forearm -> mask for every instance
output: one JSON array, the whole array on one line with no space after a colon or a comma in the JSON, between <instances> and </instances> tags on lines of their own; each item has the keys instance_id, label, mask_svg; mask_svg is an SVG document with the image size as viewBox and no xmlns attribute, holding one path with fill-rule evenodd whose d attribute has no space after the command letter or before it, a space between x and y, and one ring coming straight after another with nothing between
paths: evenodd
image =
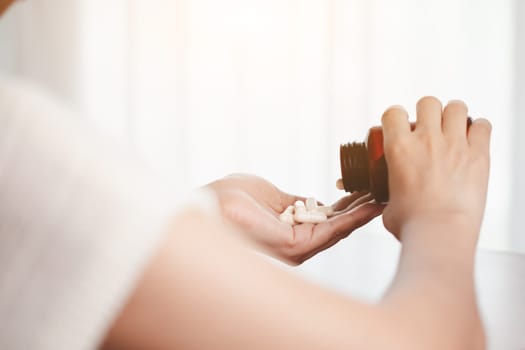
<instances>
[{"instance_id":1,"label":"forearm","mask_svg":"<svg viewBox=\"0 0 525 350\"><path fill-rule=\"evenodd\" d=\"M338 302L326 305L329 299L318 289L307 286L305 282L294 278L250 252L250 247L220 223L212 221L198 213L189 213L176 219L173 230L146 272L136 291L109 334L105 349L171 349L176 348L199 349L278 349L297 348L309 342L312 349L321 347L322 337L305 337L312 327L317 328L315 333L324 335L342 327L343 322L337 322L335 329L330 329L329 324L315 309L314 301L318 299L324 313L327 308L334 309Z\"/></svg>"},{"instance_id":2,"label":"forearm","mask_svg":"<svg viewBox=\"0 0 525 350\"><path fill-rule=\"evenodd\" d=\"M380 305L371 305L352 300L306 282L268 263L250 251L250 247L227 228L197 213L189 213L176 220L173 231L146 272L133 297L125 308L108 337L107 349L157 349L180 348L203 349L312 349L455 349L448 346L455 337L451 315L457 316L457 311L447 306L438 308L446 294L426 285L430 271L413 279L406 274L413 272L402 266L391 291ZM450 299L459 304L461 300L451 290ZM444 310L449 313L449 319L443 320Z\"/></svg>"},{"instance_id":3,"label":"forearm","mask_svg":"<svg viewBox=\"0 0 525 350\"><path fill-rule=\"evenodd\" d=\"M421 341L428 342L426 348L431 345L437 348L483 348L483 333L477 309L473 276L475 248L470 238L462 240L458 236L476 235L476 228L463 224L462 220L450 219L440 221L422 220L407 223L403 228L403 247L397 275L382 303L395 319L396 312L404 317L397 317L398 327L410 329L415 342L418 336L422 336ZM448 239L454 235L456 239ZM434 237L441 237L437 241Z\"/></svg>"},{"instance_id":4,"label":"forearm","mask_svg":"<svg viewBox=\"0 0 525 350\"><path fill-rule=\"evenodd\" d=\"M448 288L469 287L474 286L472 282L476 244L472 238L477 236L479 228L469 225L468 221L460 217L455 218L451 216L444 219L419 217L404 224L402 228L402 250L399 268L399 276L405 280L408 275L413 280L443 285Z\"/></svg>"},{"instance_id":5,"label":"forearm","mask_svg":"<svg viewBox=\"0 0 525 350\"><path fill-rule=\"evenodd\" d=\"M250 250L250 246L241 240L227 228L198 214L189 213L176 221L175 228L149 267L133 296L110 332L106 344L106 349L171 349L176 348L199 349L250 349L254 350L273 349L394 349L394 341L398 334L395 326L387 321L383 308L356 301L311 284L269 263Z\"/></svg>"}]
</instances>

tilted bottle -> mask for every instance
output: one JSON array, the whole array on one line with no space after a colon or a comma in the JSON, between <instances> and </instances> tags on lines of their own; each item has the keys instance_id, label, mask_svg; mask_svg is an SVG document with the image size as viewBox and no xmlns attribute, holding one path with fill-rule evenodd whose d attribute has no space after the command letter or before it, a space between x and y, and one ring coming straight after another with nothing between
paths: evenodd
<instances>
[{"instance_id":1,"label":"tilted bottle","mask_svg":"<svg viewBox=\"0 0 525 350\"><path fill-rule=\"evenodd\" d=\"M356 142L344 144L340 146L340 162L343 186L346 192L362 191L371 193L377 202L384 203L388 202L389 198L388 169L384 153L383 142L383 131L382 127L377 126L371 128L364 142ZM467 124L468 128L472 123L472 120L469 116ZM415 130L415 123L411 123L411 129ZM407 159L407 162L411 160Z\"/></svg>"}]
</instances>

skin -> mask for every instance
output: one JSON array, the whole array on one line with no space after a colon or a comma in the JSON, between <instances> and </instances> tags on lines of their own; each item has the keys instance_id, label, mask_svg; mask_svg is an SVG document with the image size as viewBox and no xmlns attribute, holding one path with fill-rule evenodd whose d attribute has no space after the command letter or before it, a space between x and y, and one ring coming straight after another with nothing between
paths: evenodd
<instances>
[{"instance_id":1,"label":"skin","mask_svg":"<svg viewBox=\"0 0 525 350\"><path fill-rule=\"evenodd\" d=\"M253 175L235 174L211 183L208 187L215 191L219 199L224 217L227 221L236 225L241 232L249 237L259 248L285 262L294 265L298 265L318 253L332 246L355 230L382 213L384 207L373 202L371 196L365 193L355 193L340 200L332 205L336 214L323 223L319 224L303 224L291 226L279 220L279 214L298 200L305 201L304 197L287 194L269 182Z\"/></svg>"},{"instance_id":2,"label":"skin","mask_svg":"<svg viewBox=\"0 0 525 350\"><path fill-rule=\"evenodd\" d=\"M406 110L398 106L391 107L383 115L385 154L389 168L390 202L384 211L383 220L386 228L402 241L402 252L397 274L382 300L376 304L367 304L342 296L309 283L274 266L254 251L262 249L292 264L297 264L333 244L378 214L383 209L371 203L365 194L354 194L335 204L338 215L328 223L317 225L300 225L291 229L276 222L276 214L298 197L283 193L264 180L244 175L232 176L208 185L218 193L225 220L218 220L196 211L188 211L175 217L166 234L166 240L148 266L128 301L108 332L101 349L292 349L485 349L485 338L476 303L473 275L475 250L485 205L489 168L490 123L483 119L476 120L467 132L466 128L467 108L462 101L452 101L443 109L437 98L427 97L418 101L416 129L410 132ZM14 1L0 0L0 15Z\"/></svg>"},{"instance_id":3,"label":"skin","mask_svg":"<svg viewBox=\"0 0 525 350\"><path fill-rule=\"evenodd\" d=\"M410 133L405 110L399 107L391 107L384 113L385 150L390 172L391 200L383 215L385 227L402 241L403 247L397 274L384 298L376 305L364 304L312 285L267 263L254 250L263 249L285 261L295 264L330 246L380 212L363 194L353 194L334 205L339 214L328 224L299 226L292 230L275 222L275 214L297 197L284 194L262 179L236 175L209 185L218 194L226 221L234 223L237 229L197 212L187 212L174 219L166 240L145 272L135 291L108 333L102 349L170 349L179 348L202 349L216 348L233 349L344 349L484 349L485 345L483 329L476 304L473 280L473 259L485 203L489 163L490 124L485 120L477 120L466 134L467 107L459 100L448 104L443 112L439 100L429 97L421 100L417 107L417 128ZM0 15L14 1L0 0ZM241 231L249 240L232 233Z\"/></svg>"},{"instance_id":4,"label":"skin","mask_svg":"<svg viewBox=\"0 0 525 350\"><path fill-rule=\"evenodd\" d=\"M289 230L272 229L272 218L277 210L266 197L250 185L252 178L225 178L229 185L211 184L218 192L239 185L241 191L262 208L245 215L236 205L246 207L246 199L227 198L237 215L226 215L227 220L219 220L195 211L189 211L174 218L166 239L146 270L132 295L110 330L102 348L107 349L441 349L485 349L485 338L476 303L473 275L475 250L485 205L489 168L490 123L483 119L476 120L467 132L466 128L467 108L463 102L453 101L444 108L436 98L426 97L419 101L417 107L417 125L414 131L410 130L406 111L400 107L389 108L382 117L385 137L385 154L389 168L390 202L384 210L383 220L386 228L402 241L402 251L397 273L383 299L375 304L367 304L311 284L273 265L256 252L261 246L286 260L301 261L305 255L286 253L289 246ZM348 212L368 205L361 195L356 195L346 203L355 204ZM268 231L250 228L248 218L259 221ZM304 230L314 238L321 230L304 227L296 230ZM318 245L301 245L304 251L316 252ZM357 224L350 218L351 223L345 226L345 234ZM333 221L345 220L345 213ZM257 213L268 218L259 220ZM262 237L266 231L270 238Z\"/></svg>"}]
</instances>

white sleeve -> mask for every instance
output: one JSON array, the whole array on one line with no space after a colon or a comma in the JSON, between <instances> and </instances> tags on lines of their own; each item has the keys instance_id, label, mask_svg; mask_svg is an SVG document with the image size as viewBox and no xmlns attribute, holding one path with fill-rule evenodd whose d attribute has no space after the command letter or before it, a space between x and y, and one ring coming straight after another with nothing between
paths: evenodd
<instances>
[{"instance_id":1,"label":"white sleeve","mask_svg":"<svg viewBox=\"0 0 525 350\"><path fill-rule=\"evenodd\" d=\"M50 99L34 89L21 83L0 82L0 349L20 350L32 349L47 350L96 348L126 300L181 204L176 202L172 191L165 187L135 159L124 152L115 151L114 146L103 140ZM203 203L212 199L205 196Z\"/></svg>"}]
</instances>

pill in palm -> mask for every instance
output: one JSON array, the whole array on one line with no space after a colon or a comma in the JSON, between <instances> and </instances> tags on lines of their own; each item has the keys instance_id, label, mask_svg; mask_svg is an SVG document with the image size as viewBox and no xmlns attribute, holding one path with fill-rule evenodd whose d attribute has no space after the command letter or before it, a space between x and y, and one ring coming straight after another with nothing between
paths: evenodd
<instances>
[{"instance_id":1,"label":"pill in palm","mask_svg":"<svg viewBox=\"0 0 525 350\"><path fill-rule=\"evenodd\" d=\"M284 223L286 223L292 225L295 223L294 214L290 214L290 213L285 212L280 215L280 221Z\"/></svg>"},{"instance_id":2,"label":"pill in palm","mask_svg":"<svg viewBox=\"0 0 525 350\"><path fill-rule=\"evenodd\" d=\"M280 221L291 225L295 224L294 217L295 206L291 205L292 206L288 206L282 214L280 214Z\"/></svg>"},{"instance_id":3,"label":"pill in palm","mask_svg":"<svg viewBox=\"0 0 525 350\"><path fill-rule=\"evenodd\" d=\"M304 203L300 201L296 201L294 207L294 213L297 214L302 214L307 212L307 208L306 208Z\"/></svg>"},{"instance_id":4,"label":"pill in palm","mask_svg":"<svg viewBox=\"0 0 525 350\"><path fill-rule=\"evenodd\" d=\"M283 222L292 225L296 223L320 223L326 221L328 217L333 215L333 209L328 206L319 206L315 198L309 198L304 202L299 200L295 202L293 206L289 206L281 213L279 217L281 222Z\"/></svg>"},{"instance_id":5,"label":"pill in palm","mask_svg":"<svg viewBox=\"0 0 525 350\"><path fill-rule=\"evenodd\" d=\"M323 213L318 211L308 211L310 212L300 213L295 213L294 218L296 222L303 223L313 223L315 224L323 222L327 220L327 216Z\"/></svg>"},{"instance_id":6,"label":"pill in palm","mask_svg":"<svg viewBox=\"0 0 525 350\"><path fill-rule=\"evenodd\" d=\"M328 217L330 217L334 215L334 209L330 206L319 206L315 209L318 211L323 213Z\"/></svg>"},{"instance_id":7,"label":"pill in palm","mask_svg":"<svg viewBox=\"0 0 525 350\"><path fill-rule=\"evenodd\" d=\"M285 213L293 215L294 214L295 206L291 205L287 207L284 212Z\"/></svg>"},{"instance_id":8,"label":"pill in palm","mask_svg":"<svg viewBox=\"0 0 525 350\"><path fill-rule=\"evenodd\" d=\"M305 203L299 200L295 202L294 205L296 209L299 207L305 207Z\"/></svg>"},{"instance_id":9,"label":"pill in palm","mask_svg":"<svg viewBox=\"0 0 525 350\"><path fill-rule=\"evenodd\" d=\"M309 211L315 210L318 207L317 202L315 198L307 198L305 202L306 209Z\"/></svg>"}]
</instances>

